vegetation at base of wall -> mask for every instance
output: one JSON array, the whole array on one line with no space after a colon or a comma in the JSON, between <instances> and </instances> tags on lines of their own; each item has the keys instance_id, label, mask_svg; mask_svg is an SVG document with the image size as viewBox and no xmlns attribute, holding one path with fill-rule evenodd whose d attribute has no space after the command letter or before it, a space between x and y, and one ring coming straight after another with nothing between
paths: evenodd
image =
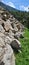
<instances>
[{"instance_id":1,"label":"vegetation at base of wall","mask_svg":"<svg viewBox=\"0 0 29 65\"><path fill-rule=\"evenodd\" d=\"M29 30L27 29L25 29L24 32L25 32L24 37L24 39L19 39L19 40L21 43L22 48L21 53L15 53L16 59L16 65L29 65Z\"/></svg>"}]
</instances>

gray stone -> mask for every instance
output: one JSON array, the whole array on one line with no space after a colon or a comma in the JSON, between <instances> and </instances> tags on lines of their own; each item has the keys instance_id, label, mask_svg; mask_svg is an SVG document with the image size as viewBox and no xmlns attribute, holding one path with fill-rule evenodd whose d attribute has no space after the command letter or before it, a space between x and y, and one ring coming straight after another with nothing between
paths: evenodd
<instances>
[{"instance_id":1,"label":"gray stone","mask_svg":"<svg viewBox=\"0 0 29 65\"><path fill-rule=\"evenodd\" d=\"M4 41L0 36L0 46L4 46L5 45Z\"/></svg>"},{"instance_id":2,"label":"gray stone","mask_svg":"<svg viewBox=\"0 0 29 65\"><path fill-rule=\"evenodd\" d=\"M3 62L4 64L5 65L15 65L15 59L13 51L10 45L6 44L4 47L0 47L0 54L1 52L0 58L0 62Z\"/></svg>"},{"instance_id":3,"label":"gray stone","mask_svg":"<svg viewBox=\"0 0 29 65\"><path fill-rule=\"evenodd\" d=\"M2 26L1 24L0 27L0 32L4 33L5 31L3 27Z\"/></svg>"},{"instance_id":4,"label":"gray stone","mask_svg":"<svg viewBox=\"0 0 29 65\"><path fill-rule=\"evenodd\" d=\"M0 33L0 37L1 37L5 36L1 31Z\"/></svg>"},{"instance_id":5,"label":"gray stone","mask_svg":"<svg viewBox=\"0 0 29 65\"><path fill-rule=\"evenodd\" d=\"M9 36L6 36L4 42L5 40L5 43L9 44L9 46L12 40Z\"/></svg>"},{"instance_id":6,"label":"gray stone","mask_svg":"<svg viewBox=\"0 0 29 65\"><path fill-rule=\"evenodd\" d=\"M5 21L1 19L1 16L0 18L0 25L5 22Z\"/></svg>"},{"instance_id":7,"label":"gray stone","mask_svg":"<svg viewBox=\"0 0 29 65\"><path fill-rule=\"evenodd\" d=\"M9 22L5 22L7 23L4 23L4 27L7 32L10 28Z\"/></svg>"},{"instance_id":8,"label":"gray stone","mask_svg":"<svg viewBox=\"0 0 29 65\"><path fill-rule=\"evenodd\" d=\"M9 31L9 29L13 30L13 29L10 23L9 22L5 22L4 27L6 31Z\"/></svg>"},{"instance_id":9,"label":"gray stone","mask_svg":"<svg viewBox=\"0 0 29 65\"><path fill-rule=\"evenodd\" d=\"M18 29L15 23L13 25L14 27L14 29L17 33Z\"/></svg>"},{"instance_id":10,"label":"gray stone","mask_svg":"<svg viewBox=\"0 0 29 65\"><path fill-rule=\"evenodd\" d=\"M17 51L21 49L21 44L17 39L15 39L13 40L12 41L10 45L13 46L11 47Z\"/></svg>"},{"instance_id":11,"label":"gray stone","mask_svg":"<svg viewBox=\"0 0 29 65\"><path fill-rule=\"evenodd\" d=\"M16 38L20 39L18 38L23 37L24 32L19 32L21 31L17 32L16 32L15 36L14 34L15 38Z\"/></svg>"},{"instance_id":12,"label":"gray stone","mask_svg":"<svg viewBox=\"0 0 29 65\"><path fill-rule=\"evenodd\" d=\"M11 29L10 31L9 29L9 37L13 39L14 39L14 34Z\"/></svg>"}]
</instances>

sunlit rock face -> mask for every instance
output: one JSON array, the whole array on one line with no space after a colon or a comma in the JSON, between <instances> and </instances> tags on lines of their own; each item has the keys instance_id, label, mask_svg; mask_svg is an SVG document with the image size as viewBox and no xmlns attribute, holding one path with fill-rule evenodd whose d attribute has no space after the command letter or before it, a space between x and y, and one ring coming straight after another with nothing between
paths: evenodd
<instances>
[{"instance_id":1,"label":"sunlit rock face","mask_svg":"<svg viewBox=\"0 0 29 65\"><path fill-rule=\"evenodd\" d=\"M3 46L0 46L0 65L3 61L4 65L15 65L15 59L13 51L10 45L7 44Z\"/></svg>"},{"instance_id":2,"label":"sunlit rock face","mask_svg":"<svg viewBox=\"0 0 29 65\"><path fill-rule=\"evenodd\" d=\"M15 61L14 52L13 52L15 48L15 51L21 50L21 44L19 40L18 40L20 37L21 34L23 37L23 30L24 28L22 24L9 12L4 9L5 8L0 7L0 65L15 65ZM0 0L0 1L1 1L2 0Z\"/></svg>"}]
</instances>

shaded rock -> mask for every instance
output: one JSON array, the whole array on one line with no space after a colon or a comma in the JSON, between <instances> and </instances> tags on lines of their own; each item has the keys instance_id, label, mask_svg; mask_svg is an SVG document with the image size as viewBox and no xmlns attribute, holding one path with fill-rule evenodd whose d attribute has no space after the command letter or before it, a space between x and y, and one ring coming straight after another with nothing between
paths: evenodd
<instances>
[{"instance_id":1,"label":"shaded rock","mask_svg":"<svg viewBox=\"0 0 29 65\"><path fill-rule=\"evenodd\" d=\"M20 38L23 38L23 34L25 33L21 32L15 32L17 33L13 36L18 39Z\"/></svg>"},{"instance_id":2,"label":"shaded rock","mask_svg":"<svg viewBox=\"0 0 29 65\"><path fill-rule=\"evenodd\" d=\"M20 32L23 32L25 27L23 27L25 26L20 23Z\"/></svg>"},{"instance_id":3,"label":"shaded rock","mask_svg":"<svg viewBox=\"0 0 29 65\"><path fill-rule=\"evenodd\" d=\"M21 33L20 38L24 38L24 37Z\"/></svg>"},{"instance_id":4,"label":"shaded rock","mask_svg":"<svg viewBox=\"0 0 29 65\"><path fill-rule=\"evenodd\" d=\"M5 10L1 15L2 15L2 19L5 21L10 17L9 13L10 14L9 12Z\"/></svg>"},{"instance_id":5,"label":"shaded rock","mask_svg":"<svg viewBox=\"0 0 29 65\"><path fill-rule=\"evenodd\" d=\"M1 61L0 65L4 65L3 61L2 63Z\"/></svg>"},{"instance_id":6,"label":"shaded rock","mask_svg":"<svg viewBox=\"0 0 29 65\"><path fill-rule=\"evenodd\" d=\"M5 31L3 27L2 26L1 24L0 27L0 32L4 33Z\"/></svg>"},{"instance_id":7,"label":"shaded rock","mask_svg":"<svg viewBox=\"0 0 29 65\"><path fill-rule=\"evenodd\" d=\"M16 39L12 40L12 42L10 44L14 50L15 49L17 51L21 49L21 43Z\"/></svg>"},{"instance_id":8,"label":"shaded rock","mask_svg":"<svg viewBox=\"0 0 29 65\"><path fill-rule=\"evenodd\" d=\"M9 44L9 46L10 44L14 51L15 48L15 51L18 50L22 49L21 48L21 44L17 39L9 37L10 36L6 36L5 39L5 43Z\"/></svg>"}]
</instances>

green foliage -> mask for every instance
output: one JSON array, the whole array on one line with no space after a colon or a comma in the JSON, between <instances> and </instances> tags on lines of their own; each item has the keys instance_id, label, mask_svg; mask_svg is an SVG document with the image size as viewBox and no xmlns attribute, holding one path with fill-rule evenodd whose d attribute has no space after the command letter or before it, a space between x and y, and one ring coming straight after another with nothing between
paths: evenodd
<instances>
[{"instance_id":1,"label":"green foliage","mask_svg":"<svg viewBox=\"0 0 29 65\"><path fill-rule=\"evenodd\" d=\"M22 49L21 53L17 53L19 54L15 53L16 59L16 65L29 65L29 30L28 29L24 29L26 30L23 32L25 32L24 37L24 39L20 39L19 41L21 42Z\"/></svg>"},{"instance_id":2,"label":"green foliage","mask_svg":"<svg viewBox=\"0 0 29 65\"><path fill-rule=\"evenodd\" d=\"M28 28L29 28L29 12L17 11L10 11L12 15L13 13L14 17L20 21L21 21L22 24Z\"/></svg>"}]
</instances>

